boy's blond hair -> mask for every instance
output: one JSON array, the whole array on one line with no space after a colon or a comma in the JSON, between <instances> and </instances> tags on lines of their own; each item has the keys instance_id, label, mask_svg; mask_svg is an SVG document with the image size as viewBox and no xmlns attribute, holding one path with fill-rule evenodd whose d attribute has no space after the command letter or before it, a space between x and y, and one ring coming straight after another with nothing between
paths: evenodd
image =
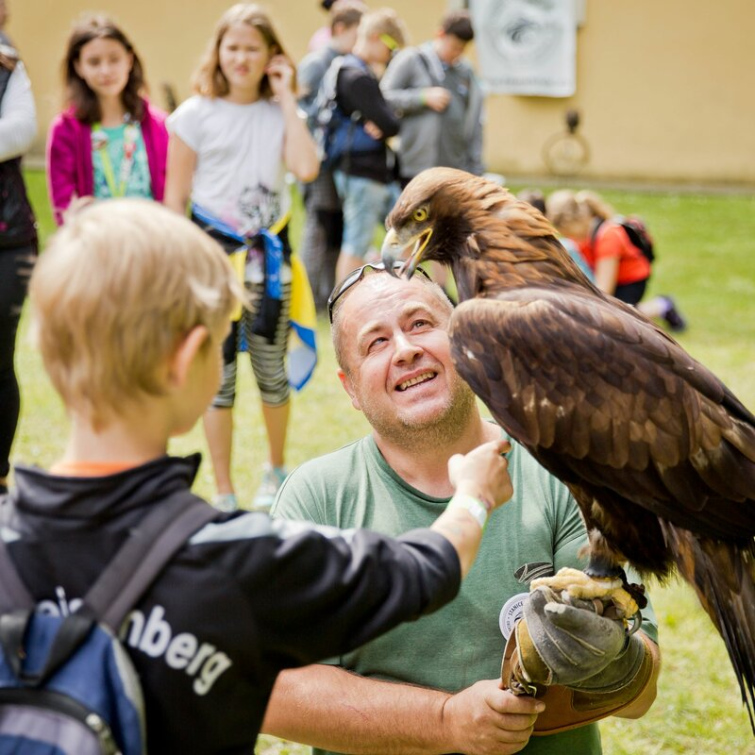
<instances>
[{"instance_id":1,"label":"boy's blond hair","mask_svg":"<svg viewBox=\"0 0 755 755\"><path fill-rule=\"evenodd\" d=\"M404 47L408 41L408 33L405 24L395 11L391 8L382 8L369 12L363 15L358 30L358 38L365 39L373 35L388 34L400 47Z\"/></svg>"},{"instance_id":2,"label":"boy's blond hair","mask_svg":"<svg viewBox=\"0 0 755 755\"><path fill-rule=\"evenodd\" d=\"M117 199L98 203L73 214L51 241L33 273L29 289L36 337L48 375L69 409L83 414L98 428L146 395L162 395L166 388L161 368L194 326L205 325L217 339L243 291L222 248L194 224L151 200Z\"/></svg>"}]
</instances>

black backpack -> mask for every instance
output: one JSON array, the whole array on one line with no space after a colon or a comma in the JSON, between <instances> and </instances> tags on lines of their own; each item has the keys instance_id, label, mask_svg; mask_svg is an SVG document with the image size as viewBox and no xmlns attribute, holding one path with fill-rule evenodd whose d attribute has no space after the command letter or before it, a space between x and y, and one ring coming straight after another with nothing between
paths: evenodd
<instances>
[{"instance_id":1,"label":"black backpack","mask_svg":"<svg viewBox=\"0 0 755 755\"><path fill-rule=\"evenodd\" d=\"M131 532L125 542L84 597L80 608L66 616L54 616L35 610L35 603L16 571L4 541L0 537L0 753L76 755L143 755L146 751L144 706L138 676L117 634L123 620L166 565L192 534L218 516L215 509L185 490L157 504Z\"/></svg>"},{"instance_id":2,"label":"black backpack","mask_svg":"<svg viewBox=\"0 0 755 755\"><path fill-rule=\"evenodd\" d=\"M326 168L331 169L343 158L348 159L349 154L374 151L381 148L381 143L368 135L364 128L362 115L358 110L347 115L337 103L337 89L338 77L342 69L347 66L367 69L366 64L351 53L334 59L324 76L313 104L309 121L309 126L316 144L321 162Z\"/></svg>"},{"instance_id":3,"label":"black backpack","mask_svg":"<svg viewBox=\"0 0 755 755\"><path fill-rule=\"evenodd\" d=\"M636 216L617 216L611 220L620 225L625 231L630 241L648 260L651 264L655 259L654 243L643 220ZM598 232L604 221L601 221L594 229L591 236L591 244L594 244Z\"/></svg>"}]
</instances>

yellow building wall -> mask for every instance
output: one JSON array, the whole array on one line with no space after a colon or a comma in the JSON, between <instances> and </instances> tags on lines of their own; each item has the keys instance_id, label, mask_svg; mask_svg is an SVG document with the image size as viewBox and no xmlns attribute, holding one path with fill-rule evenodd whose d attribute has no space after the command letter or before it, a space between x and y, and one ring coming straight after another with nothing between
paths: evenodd
<instances>
[{"instance_id":1,"label":"yellow building wall","mask_svg":"<svg viewBox=\"0 0 755 755\"><path fill-rule=\"evenodd\" d=\"M584 21L577 35L577 95L567 99L508 96L488 97L487 157L490 163L506 175L543 172L542 147L548 137L563 129L566 108L578 108L582 122L579 130L591 148L591 160L583 174L592 177L717 182L755 182L755 97L751 94L755 63L755 5L747 0L723 0L716 4L694 0L587 0Z\"/></svg>"},{"instance_id":2,"label":"yellow building wall","mask_svg":"<svg viewBox=\"0 0 755 755\"><path fill-rule=\"evenodd\" d=\"M581 174L586 177L666 181L755 183L755 99L752 95L752 78L755 71L755 4L746 0L719 0L718 4L700 0L585 0L583 22L577 34L577 94L569 99L496 95L487 97L485 156L488 168L508 176L547 174L541 151L547 139L563 129L566 108L578 108L583 119L579 130L590 146L590 161ZM216 21L228 3L221 0L8 0L11 16L7 31L21 51L33 82L41 129L34 152L42 154L46 129L61 104L60 62L72 20L86 10L98 10L114 16L133 40L145 66L154 102L165 105L161 84L170 82L181 100L190 94L189 79ZM310 34L327 20L316 0L279 0L265 3L289 52L297 61L304 55ZM429 39L448 4L445 0L409 0L392 3L406 21L413 44ZM370 0L371 8L389 4Z\"/></svg>"}]
</instances>

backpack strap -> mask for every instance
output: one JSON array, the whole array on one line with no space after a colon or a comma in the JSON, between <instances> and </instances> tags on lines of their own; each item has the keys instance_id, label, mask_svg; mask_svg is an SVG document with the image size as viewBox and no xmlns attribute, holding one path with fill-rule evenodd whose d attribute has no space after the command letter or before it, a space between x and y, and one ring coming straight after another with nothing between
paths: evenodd
<instances>
[{"instance_id":1,"label":"backpack strap","mask_svg":"<svg viewBox=\"0 0 755 755\"><path fill-rule=\"evenodd\" d=\"M600 231L606 221L602 218L596 217L593 223L590 235L590 246L594 247L596 241Z\"/></svg>"},{"instance_id":2,"label":"backpack strap","mask_svg":"<svg viewBox=\"0 0 755 755\"><path fill-rule=\"evenodd\" d=\"M180 493L153 507L138 525L83 599L84 606L99 620L117 632L126 616L176 553L196 531L217 517L218 512L202 499L186 491Z\"/></svg>"},{"instance_id":3,"label":"backpack strap","mask_svg":"<svg viewBox=\"0 0 755 755\"><path fill-rule=\"evenodd\" d=\"M117 633L126 615L190 536L217 516L217 511L201 499L184 490L151 507L150 511L130 533L125 542L87 593L80 608L65 618L56 635L42 669L33 675L22 671L24 639L34 608L34 602L21 580L4 544L0 538L0 572L3 576L0 589L5 599L22 601L0 615L0 644L15 676L27 686L40 686L73 654L84 641L97 621L104 623Z\"/></svg>"},{"instance_id":4,"label":"backpack strap","mask_svg":"<svg viewBox=\"0 0 755 755\"><path fill-rule=\"evenodd\" d=\"M83 599L83 604L79 611L105 623L117 632L124 618L165 566L191 535L217 516L217 511L200 498L186 491L182 491L154 506L134 529ZM0 614L19 609L32 610L36 603L23 582L9 554L6 543L0 537Z\"/></svg>"},{"instance_id":5,"label":"backpack strap","mask_svg":"<svg viewBox=\"0 0 755 755\"><path fill-rule=\"evenodd\" d=\"M34 608L35 602L19 575L10 557L5 541L0 536L0 615L18 608L30 610Z\"/></svg>"},{"instance_id":6,"label":"backpack strap","mask_svg":"<svg viewBox=\"0 0 755 755\"><path fill-rule=\"evenodd\" d=\"M438 87L443 86L443 80L437 77L437 72L433 70L433 66L431 61L428 57L426 51L421 48L417 48L417 57L428 75L431 81L432 86Z\"/></svg>"}]
</instances>

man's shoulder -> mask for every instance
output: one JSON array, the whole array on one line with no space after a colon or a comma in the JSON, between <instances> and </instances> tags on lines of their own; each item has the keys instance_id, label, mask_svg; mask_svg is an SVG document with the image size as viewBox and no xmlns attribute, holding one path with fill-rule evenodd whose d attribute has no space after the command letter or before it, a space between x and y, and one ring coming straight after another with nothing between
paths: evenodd
<instances>
[{"instance_id":1,"label":"man's shoulder","mask_svg":"<svg viewBox=\"0 0 755 755\"><path fill-rule=\"evenodd\" d=\"M364 455L371 441L372 436L367 435L330 452L304 462L296 468L295 472L304 476L312 476L317 474L340 475L343 462Z\"/></svg>"},{"instance_id":2,"label":"man's shoulder","mask_svg":"<svg viewBox=\"0 0 755 755\"><path fill-rule=\"evenodd\" d=\"M366 436L329 453L303 463L291 472L282 485L273 508L273 515L285 518L304 518L322 522L330 521L324 510L337 506L343 495L366 470L371 458L371 436Z\"/></svg>"}]
</instances>

